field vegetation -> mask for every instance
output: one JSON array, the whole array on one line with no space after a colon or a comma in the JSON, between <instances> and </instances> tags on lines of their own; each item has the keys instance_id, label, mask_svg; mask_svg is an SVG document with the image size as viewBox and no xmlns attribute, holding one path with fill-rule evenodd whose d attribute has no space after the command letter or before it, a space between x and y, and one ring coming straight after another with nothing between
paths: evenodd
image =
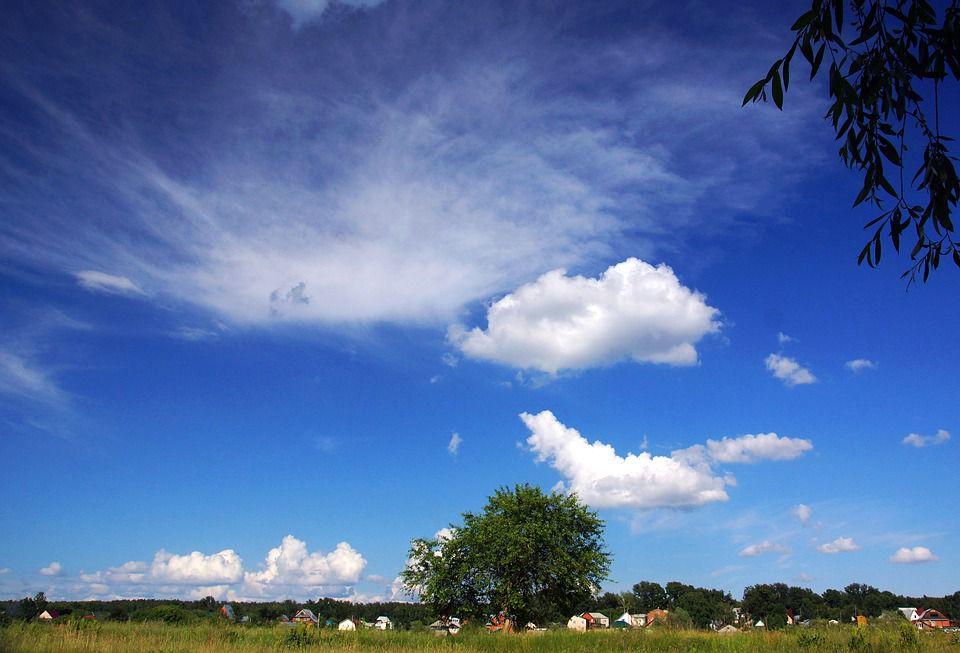
<instances>
[{"instance_id":1,"label":"field vegetation","mask_svg":"<svg viewBox=\"0 0 960 653\"><path fill-rule=\"evenodd\" d=\"M724 635L698 630L653 629L575 633L561 628L542 633L490 634L479 628L466 628L457 636L439 637L428 631L374 631L340 632L328 629L281 626L253 626L211 621L179 625L160 622L123 623L74 620L51 624L15 622L0 628L0 649L6 653L78 653L82 652L191 653L250 653L271 651L322 650L331 653L388 653L392 652L445 653L606 653L631 651L646 652L790 652L873 653L898 652L931 653L960 651L960 637L956 634L918 631L905 624L873 625L861 628L846 625L788 629L768 632L756 631Z\"/></svg>"}]
</instances>

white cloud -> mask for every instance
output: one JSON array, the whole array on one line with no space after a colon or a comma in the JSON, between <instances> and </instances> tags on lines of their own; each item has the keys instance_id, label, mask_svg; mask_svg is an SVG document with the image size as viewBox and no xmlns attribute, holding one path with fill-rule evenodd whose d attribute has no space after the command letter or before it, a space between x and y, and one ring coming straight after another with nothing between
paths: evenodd
<instances>
[{"instance_id":1,"label":"white cloud","mask_svg":"<svg viewBox=\"0 0 960 653\"><path fill-rule=\"evenodd\" d=\"M829 554L835 554L845 552L851 552L859 550L861 547L857 544L855 542L853 538L845 537L839 537L832 541L821 545L817 547L817 550L822 553Z\"/></svg>"},{"instance_id":2,"label":"white cloud","mask_svg":"<svg viewBox=\"0 0 960 653\"><path fill-rule=\"evenodd\" d=\"M53 405L63 404L67 399L67 395L58 385L51 372L39 363L19 351L0 349L0 394L5 394Z\"/></svg>"},{"instance_id":3,"label":"white cloud","mask_svg":"<svg viewBox=\"0 0 960 653\"><path fill-rule=\"evenodd\" d=\"M782 544L773 542L769 540L765 540L759 543L748 545L739 552L740 557L753 557L770 553L777 553L786 554L790 553L790 548Z\"/></svg>"},{"instance_id":4,"label":"white cloud","mask_svg":"<svg viewBox=\"0 0 960 653\"><path fill-rule=\"evenodd\" d=\"M279 546L270 550L259 569L245 568L239 555L230 549L209 555L197 552L181 555L170 553L162 549L156 553L152 562L130 561L118 566L88 573L82 571L70 587L60 588L62 593L74 596L111 596L131 598L168 597L174 598L211 596L225 600L262 600L327 596L336 598L350 596L366 565L366 560L346 542L341 542L330 553L310 552L303 541L289 535L284 537Z\"/></svg>"},{"instance_id":5,"label":"white cloud","mask_svg":"<svg viewBox=\"0 0 960 653\"><path fill-rule=\"evenodd\" d=\"M45 567L39 569L38 573L45 576L59 576L62 572L62 566L58 561L54 561Z\"/></svg>"},{"instance_id":6,"label":"white cloud","mask_svg":"<svg viewBox=\"0 0 960 653\"><path fill-rule=\"evenodd\" d=\"M278 8L289 15L292 20L294 29L299 29L304 26L320 19L331 6L338 5L356 8L376 6L385 0L274 0Z\"/></svg>"},{"instance_id":7,"label":"white cloud","mask_svg":"<svg viewBox=\"0 0 960 653\"><path fill-rule=\"evenodd\" d=\"M526 442L532 452L536 453L538 462L547 461L567 480L562 489L577 493L582 500L594 507L669 508L693 507L729 499L726 488L734 484L733 477L716 473L712 467L720 461L712 457L710 446L699 445L675 451L669 456L654 456L647 452L619 456L612 446L598 441L591 443L577 431L564 425L548 410L535 415L523 413L519 416L531 433ZM758 450L746 455L733 457L729 462L753 462L771 454L768 450ZM716 449L725 453L727 449L725 444Z\"/></svg>"},{"instance_id":8,"label":"white cloud","mask_svg":"<svg viewBox=\"0 0 960 653\"><path fill-rule=\"evenodd\" d=\"M943 444L950 440L950 433L943 429L938 429L935 435L923 435L915 433L911 433L902 439L902 444L912 446L918 448Z\"/></svg>"},{"instance_id":9,"label":"white cloud","mask_svg":"<svg viewBox=\"0 0 960 653\"><path fill-rule=\"evenodd\" d=\"M777 337L778 342L782 345L788 343L796 341L794 338L782 332L778 332Z\"/></svg>"},{"instance_id":10,"label":"white cloud","mask_svg":"<svg viewBox=\"0 0 960 653\"><path fill-rule=\"evenodd\" d=\"M150 575L154 580L173 584L202 585L229 584L237 582L242 578L243 570L242 560L235 551L228 549L212 555L205 555L196 551L186 555L175 555L162 549L156 553L150 568Z\"/></svg>"},{"instance_id":11,"label":"white cloud","mask_svg":"<svg viewBox=\"0 0 960 653\"><path fill-rule=\"evenodd\" d=\"M598 279L566 275L563 270L552 270L489 306L486 330L477 327L469 331L457 326L451 329L450 338L467 356L552 374L564 369L580 369L611 364L628 358L638 362L691 365L699 361L695 346L705 335L719 330L718 310L708 305L703 295L682 285L671 269L665 265L653 266L634 257L608 268Z\"/></svg>"},{"instance_id":12,"label":"white cloud","mask_svg":"<svg viewBox=\"0 0 960 653\"><path fill-rule=\"evenodd\" d=\"M894 563L907 564L933 562L939 559L928 547L916 546L911 548L904 547L899 549L891 556L890 561Z\"/></svg>"},{"instance_id":13,"label":"white cloud","mask_svg":"<svg viewBox=\"0 0 960 653\"><path fill-rule=\"evenodd\" d=\"M436 10L427 3L387 3L367 17L358 14L327 34L291 35L270 21L247 21L250 37L236 42L237 56L225 58L215 93L204 84L173 94L137 83L135 70L84 48L87 40L65 38L24 66L57 69L59 78L82 85L92 78L110 84L119 113L105 123L94 99L58 96L57 87L12 86L24 109L10 127L57 135L8 164L10 176L25 180L4 196L10 226L0 234L0 249L19 266L66 271L109 271L166 304L188 304L236 323L263 326L278 324L448 323L466 306L509 291L553 268L581 269L618 260L628 252L649 259L686 255L688 233L710 233L744 217L777 212L784 179L806 167L816 148L807 130L819 119L809 92L799 88L790 117L740 105L737 90L726 81L742 73L746 47L682 38L683 62L663 56L679 39L650 24L611 39L574 37L581 11L539 12L518 5L516 20L494 19L487 3L454 3L444 30L435 29ZM334 4L325 0L274 0L299 26L321 18ZM161 55L193 62L211 44L201 41ZM147 105L183 128L171 135L145 119ZM130 38L105 20L103 42ZM287 293L300 285L309 302L287 301ZM695 360L695 352L684 348L669 359ZM44 184L32 183L36 168L50 171ZM583 78L615 93L586 91ZM785 147L757 147L773 141Z\"/></svg>"},{"instance_id":14,"label":"white cloud","mask_svg":"<svg viewBox=\"0 0 960 653\"><path fill-rule=\"evenodd\" d=\"M75 273L77 279L81 286L89 290L102 292L112 294L145 294L135 283L125 276L114 275L94 270L85 270Z\"/></svg>"},{"instance_id":15,"label":"white cloud","mask_svg":"<svg viewBox=\"0 0 960 653\"><path fill-rule=\"evenodd\" d=\"M454 432L452 434L447 447L448 452L453 456L457 456L459 448L462 442L462 438L458 433Z\"/></svg>"},{"instance_id":16,"label":"white cloud","mask_svg":"<svg viewBox=\"0 0 960 653\"><path fill-rule=\"evenodd\" d=\"M0 575L10 574L13 570L7 567L3 567L1 568L0 569Z\"/></svg>"},{"instance_id":17,"label":"white cloud","mask_svg":"<svg viewBox=\"0 0 960 653\"><path fill-rule=\"evenodd\" d=\"M721 463L752 463L764 460L789 460L794 459L813 449L812 443L806 439L785 437L779 436L775 433L753 435L749 434L733 438L725 437L718 441L709 439L706 444L710 457L714 460Z\"/></svg>"},{"instance_id":18,"label":"white cloud","mask_svg":"<svg viewBox=\"0 0 960 653\"><path fill-rule=\"evenodd\" d=\"M858 358L846 362L845 367L850 371L856 374L866 370L873 370L878 367L877 363L871 360L862 358Z\"/></svg>"},{"instance_id":19,"label":"white cloud","mask_svg":"<svg viewBox=\"0 0 960 653\"><path fill-rule=\"evenodd\" d=\"M776 378L782 380L786 386L793 386L813 383L817 380L813 373L808 369L802 366L794 359L784 356L771 353L765 360L766 367Z\"/></svg>"},{"instance_id":20,"label":"white cloud","mask_svg":"<svg viewBox=\"0 0 960 653\"><path fill-rule=\"evenodd\" d=\"M803 525L807 525L812 515L812 510L807 504L798 504L791 509L791 514Z\"/></svg>"},{"instance_id":21,"label":"white cloud","mask_svg":"<svg viewBox=\"0 0 960 653\"><path fill-rule=\"evenodd\" d=\"M457 366L460 360L454 355L448 352L442 355L441 359L443 363L449 367L453 368Z\"/></svg>"},{"instance_id":22,"label":"white cloud","mask_svg":"<svg viewBox=\"0 0 960 653\"><path fill-rule=\"evenodd\" d=\"M285 588L294 587L314 589L347 585L354 583L359 579L367 563L365 559L346 542L340 542L331 553L309 552L305 542L287 534L282 541L280 546L270 550L267 555L262 572L245 572L243 591L252 596L274 595Z\"/></svg>"}]
</instances>

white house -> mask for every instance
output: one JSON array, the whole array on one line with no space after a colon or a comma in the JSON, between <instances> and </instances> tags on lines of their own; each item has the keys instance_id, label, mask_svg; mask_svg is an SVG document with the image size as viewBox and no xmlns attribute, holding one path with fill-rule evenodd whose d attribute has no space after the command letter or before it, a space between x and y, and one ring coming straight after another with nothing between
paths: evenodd
<instances>
[{"instance_id":1,"label":"white house","mask_svg":"<svg viewBox=\"0 0 960 653\"><path fill-rule=\"evenodd\" d=\"M587 621L582 617L578 615L574 615L568 620L567 624L567 628L575 631L584 632L587 630Z\"/></svg>"},{"instance_id":2,"label":"white house","mask_svg":"<svg viewBox=\"0 0 960 653\"><path fill-rule=\"evenodd\" d=\"M352 620L348 619L345 619L338 624L338 631L356 631L356 626Z\"/></svg>"},{"instance_id":3,"label":"white house","mask_svg":"<svg viewBox=\"0 0 960 653\"><path fill-rule=\"evenodd\" d=\"M755 628L765 628L765 623L761 620L757 620L754 625Z\"/></svg>"},{"instance_id":4,"label":"white house","mask_svg":"<svg viewBox=\"0 0 960 653\"><path fill-rule=\"evenodd\" d=\"M389 630L393 628L392 621L386 616L379 616L376 620L373 625L374 628L380 630Z\"/></svg>"},{"instance_id":5,"label":"white house","mask_svg":"<svg viewBox=\"0 0 960 653\"><path fill-rule=\"evenodd\" d=\"M902 607L897 609L909 622L914 622L918 619L919 615L917 609L913 607Z\"/></svg>"},{"instance_id":6,"label":"white house","mask_svg":"<svg viewBox=\"0 0 960 653\"><path fill-rule=\"evenodd\" d=\"M59 613L55 611L44 610L37 618L43 620L53 620L59 617Z\"/></svg>"},{"instance_id":7,"label":"white house","mask_svg":"<svg viewBox=\"0 0 960 653\"><path fill-rule=\"evenodd\" d=\"M717 633L725 635L734 634L740 631L733 625L727 624L717 630Z\"/></svg>"},{"instance_id":8,"label":"white house","mask_svg":"<svg viewBox=\"0 0 960 653\"><path fill-rule=\"evenodd\" d=\"M630 614L629 612L625 612L615 621L621 621L626 623L633 628L643 628L646 624L646 614Z\"/></svg>"}]
</instances>

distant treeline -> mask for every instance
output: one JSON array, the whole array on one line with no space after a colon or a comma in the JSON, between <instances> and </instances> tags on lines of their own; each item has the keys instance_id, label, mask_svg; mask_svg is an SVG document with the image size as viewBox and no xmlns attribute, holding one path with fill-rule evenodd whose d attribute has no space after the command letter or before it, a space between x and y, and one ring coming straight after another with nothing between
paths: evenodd
<instances>
[{"instance_id":1,"label":"distant treeline","mask_svg":"<svg viewBox=\"0 0 960 653\"><path fill-rule=\"evenodd\" d=\"M728 593L719 590L696 587L678 582L670 582L663 586L655 582L643 581L634 585L631 592L605 593L599 599L599 611L607 613L637 612L644 613L657 608L664 608L674 612L674 618L698 627L736 622L733 608L737 607L754 619L762 619L767 626L775 628L785 625L788 611L802 619L833 619L848 621L857 615L875 618L900 607L935 608L952 619L960 618L960 591L941 597L908 597L854 582L841 590L829 589L819 594L808 588L777 583L752 585L745 589L742 600L737 601Z\"/></svg>"},{"instance_id":2,"label":"distant treeline","mask_svg":"<svg viewBox=\"0 0 960 653\"><path fill-rule=\"evenodd\" d=\"M769 628L785 626L788 611L801 619L834 619L848 621L857 614L875 618L887 613L893 618L898 616L892 612L900 607L935 608L954 620L960 616L960 591L941 597L907 597L856 582L841 590L829 589L819 594L807 588L787 585L782 583L753 585L745 589L742 600L736 600L728 592L673 582L662 586L655 582L641 581L628 592L603 594L593 602L579 607L579 612L600 611L614 619L623 612L644 613L659 608L671 611L671 620L679 626L705 627L736 622L735 607L753 619L762 619ZM15 601L0 601L4 620L32 620L45 610L56 610L62 617L79 618L92 613L99 620L126 621L164 621L170 623L182 623L219 617L222 603L211 597L195 601L150 599L101 601L49 601L41 594ZM250 624L273 623L283 615L292 618L302 607L312 610L322 624L349 619L371 622L381 615L387 615L398 629L421 628L440 616L432 614L427 606L417 603L393 602L356 603L325 598L303 602L231 602L236 619L246 618ZM563 624L569 616L557 613L554 620Z\"/></svg>"}]
</instances>

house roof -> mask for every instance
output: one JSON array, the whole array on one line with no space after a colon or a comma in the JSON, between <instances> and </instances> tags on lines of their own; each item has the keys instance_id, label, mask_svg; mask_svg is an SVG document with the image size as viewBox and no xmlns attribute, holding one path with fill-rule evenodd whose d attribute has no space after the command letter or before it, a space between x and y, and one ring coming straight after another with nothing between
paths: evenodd
<instances>
[{"instance_id":1,"label":"house roof","mask_svg":"<svg viewBox=\"0 0 960 653\"><path fill-rule=\"evenodd\" d=\"M304 608L298 611L294 617L294 619L302 617L306 617L313 621L318 621L318 619L312 611L312 610Z\"/></svg>"},{"instance_id":2,"label":"house roof","mask_svg":"<svg viewBox=\"0 0 960 653\"><path fill-rule=\"evenodd\" d=\"M609 619L609 617L602 613L596 612L589 612L584 615L585 618L587 614L588 615L594 619L610 620Z\"/></svg>"}]
</instances>

